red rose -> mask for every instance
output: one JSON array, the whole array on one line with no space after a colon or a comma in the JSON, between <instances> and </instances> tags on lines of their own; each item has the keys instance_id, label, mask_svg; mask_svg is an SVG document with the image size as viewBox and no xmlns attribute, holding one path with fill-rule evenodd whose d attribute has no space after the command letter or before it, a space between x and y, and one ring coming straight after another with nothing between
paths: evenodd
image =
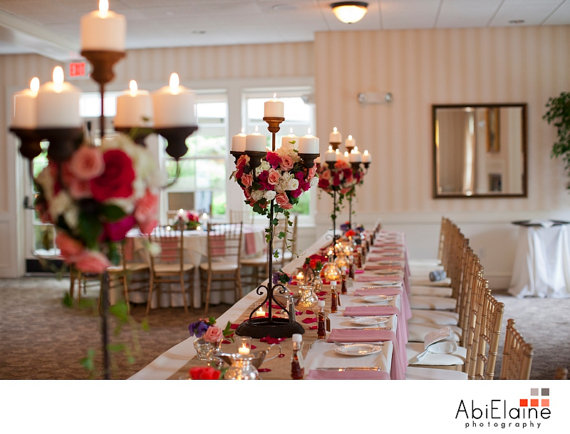
<instances>
[{"instance_id":1,"label":"red rose","mask_svg":"<svg viewBox=\"0 0 570 434\"><path fill-rule=\"evenodd\" d=\"M215 380L219 379L220 375L220 371L217 370L211 367L194 367L189 370L190 377L194 380Z\"/></svg>"},{"instance_id":2,"label":"red rose","mask_svg":"<svg viewBox=\"0 0 570 434\"><path fill-rule=\"evenodd\" d=\"M128 231L134 227L136 223L134 216L130 215L118 221L109 223L104 223L104 239L115 242L117 241L121 241L125 238Z\"/></svg>"},{"instance_id":3,"label":"red rose","mask_svg":"<svg viewBox=\"0 0 570 434\"><path fill-rule=\"evenodd\" d=\"M107 150L103 155L105 166L104 172L99 176L90 180L91 188L94 200L101 202L111 198L125 198L130 197L133 193L133 189L132 184L135 178L135 173L131 159L124 151L117 149Z\"/></svg>"}]
</instances>

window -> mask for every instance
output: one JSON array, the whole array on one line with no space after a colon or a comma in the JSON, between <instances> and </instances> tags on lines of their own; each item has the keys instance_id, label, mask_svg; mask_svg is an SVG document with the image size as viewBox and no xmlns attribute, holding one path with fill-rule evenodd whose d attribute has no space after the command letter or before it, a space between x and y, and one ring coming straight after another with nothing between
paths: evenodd
<instances>
[{"instance_id":1,"label":"window","mask_svg":"<svg viewBox=\"0 0 570 434\"><path fill-rule=\"evenodd\" d=\"M228 150L227 142L228 132L228 109L227 96L225 92L197 93L196 100L197 120L199 129L187 139L188 152L180 159L180 175L178 181L166 190L167 210L171 213L181 208L195 210L199 212L206 212L216 217L224 216L226 212L226 165ZM174 178L176 171L176 161L168 157L165 161L165 165L169 178Z\"/></svg>"},{"instance_id":2,"label":"window","mask_svg":"<svg viewBox=\"0 0 570 434\"><path fill-rule=\"evenodd\" d=\"M286 135L293 134L297 136L302 136L315 131L314 124L314 110L313 106L305 102L306 98L313 90L309 87L301 87L297 88L267 89L255 89L247 90L243 93L245 133L253 132L257 126L261 134L267 134L269 147L271 143L270 134L267 130L267 123L263 121L264 102L272 98L275 92L277 99L284 102L285 114L285 121L281 124L281 128L276 137L276 147L281 146L281 137ZM301 196L299 202L292 210L300 216L306 223L312 217L310 202L315 203L314 196L314 188L309 193Z\"/></svg>"}]
</instances>

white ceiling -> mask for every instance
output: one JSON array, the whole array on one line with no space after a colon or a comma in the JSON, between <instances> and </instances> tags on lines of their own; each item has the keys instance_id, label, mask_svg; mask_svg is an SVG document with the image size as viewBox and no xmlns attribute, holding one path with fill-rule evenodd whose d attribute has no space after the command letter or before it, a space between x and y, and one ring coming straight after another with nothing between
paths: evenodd
<instances>
[{"instance_id":1,"label":"white ceiling","mask_svg":"<svg viewBox=\"0 0 570 434\"><path fill-rule=\"evenodd\" d=\"M349 25L340 23L329 8L329 0L110 0L110 9L127 17L127 48L142 48L176 46L192 46L311 41L317 31L365 30L510 26L517 25L570 25L570 0L369 0L368 14L358 23ZM61 60L75 56L79 49L79 22L81 16L97 8L98 0L0 0L0 54L36 52ZM524 20L523 24L510 24L510 20Z\"/></svg>"}]
</instances>

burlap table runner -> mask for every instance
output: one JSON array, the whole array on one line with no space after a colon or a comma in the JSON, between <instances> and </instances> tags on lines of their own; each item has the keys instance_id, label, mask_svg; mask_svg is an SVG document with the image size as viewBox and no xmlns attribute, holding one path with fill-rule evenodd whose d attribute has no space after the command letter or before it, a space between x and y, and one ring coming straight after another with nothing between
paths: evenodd
<instances>
[{"instance_id":1,"label":"burlap table runner","mask_svg":"<svg viewBox=\"0 0 570 434\"><path fill-rule=\"evenodd\" d=\"M266 380L291 380L291 374L292 338L287 338L280 342L282 357L277 357L272 360L264 361L260 368L260 378ZM303 321L309 319L316 319L317 305L315 307L301 311L297 311L296 321L303 326L305 332L303 335L303 356L306 357L308 351L313 342L317 339L317 322L305 323ZM206 366L207 362L199 360L195 356L173 375L169 379L189 379L189 369L196 366ZM325 300L325 309L330 313L330 293L328 285L323 285L321 292L318 292L319 299ZM260 304L261 298L251 305L244 311L235 324L240 324L248 318L252 310ZM252 339L252 345L256 346L255 351L260 350L264 350L270 345L257 339ZM236 343L222 343L222 351L227 352L237 352ZM275 344L266 358L270 358L280 351ZM285 317L281 309L273 309L274 316ZM222 329L226 324L218 324ZM308 372L305 369L305 376Z\"/></svg>"}]
</instances>

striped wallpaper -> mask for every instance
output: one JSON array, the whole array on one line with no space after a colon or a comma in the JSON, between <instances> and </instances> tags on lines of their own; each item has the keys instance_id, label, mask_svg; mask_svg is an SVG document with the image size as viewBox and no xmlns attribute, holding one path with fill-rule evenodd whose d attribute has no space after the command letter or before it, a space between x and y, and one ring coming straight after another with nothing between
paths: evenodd
<instances>
[{"instance_id":1,"label":"striped wallpaper","mask_svg":"<svg viewBox=\"0 0 570 434\"><path fill-rule=\"evenodd\" d=\"M362 188L364 195L374 199L359 202L357 208L360 213L431 213L438 218L443 214L463 213L473 219L494 213L565 212L570 215L570 197L564 188L566 180L561 161L550 159L550 150L555 137L555 129L541 119L548 97L570 89L570 26L540 27L344 32L317 33L315 40L315 74L318 134L322 139L321 150L325 149L328 134L334 125L345 135L353 134L362 149L369 149L373 156L373 166ZM431 105L449 103L479 103L528 102L529 198L504 200L488 199L432 199L432 144ZM380 105L362 105L356 101L358 92L392 92L393 103ZM329 211L329 201L321 200L320 210Z\"/></svg>"}]
</instances>

